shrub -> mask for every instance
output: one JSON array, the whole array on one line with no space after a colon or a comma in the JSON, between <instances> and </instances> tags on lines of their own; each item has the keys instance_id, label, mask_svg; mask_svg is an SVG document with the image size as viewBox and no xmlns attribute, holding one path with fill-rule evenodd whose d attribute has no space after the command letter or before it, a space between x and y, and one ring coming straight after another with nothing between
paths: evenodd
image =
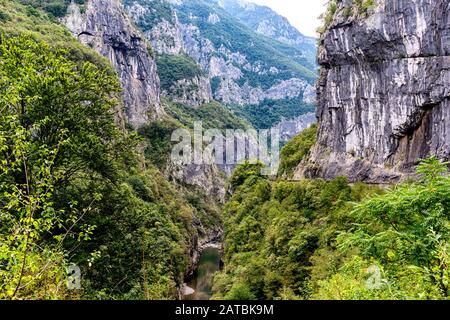
<instances>
[{"instance_id":1,"label":"shrub","mask_svg":"<svg viewBox=\"0 0 450 320\"><path fill-rule=\"evenodd\" d=\"M161 88L164 90L170 91L171 87L180 80L185 79L189 80L195 77L202 76L203 72L198 64L194 60L189 57L185 55L175 55L164 54L157 56L156 60L158 68L158 74L160 78L161 82Z\"/></svg>"},{"instance_id":2,"label":"shrub","mask_svg":"<svg viewBox=\"0 0 450 320\"><path fill-rule=\"evenodd\" d=\"M292 177L295 169L300 163L308 154L313 145L315 144L317 132L317 125L314 125L309 128L305 130L295 137L285 145L281 151L280 156L280 166L278 176L283 177Z\"/></svg>"}]
</instances>

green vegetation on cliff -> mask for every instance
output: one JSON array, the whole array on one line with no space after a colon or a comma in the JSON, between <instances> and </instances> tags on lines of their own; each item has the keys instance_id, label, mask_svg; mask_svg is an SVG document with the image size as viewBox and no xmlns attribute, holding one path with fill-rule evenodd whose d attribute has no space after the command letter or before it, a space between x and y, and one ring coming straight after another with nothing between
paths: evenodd
<instances>
[{"instance_id":1,"label":"green vegetation on cliff","mask_svg":"<svg viewBox=\"0 0 450 320\"><path fill-rule=\"evenodd\" d=\"M87 0L17 0L25 5L27 5L33 8L37 8L42 10L48 13L52 16L57 18L65 15L69 6L72 1L79 5L84 5Z\"/></svg>"},{"instance_id":2,"label":"green vegetation on cliff","mask_svg":"<svg viewBox=\"0 0 450 320\"><path fill-rule=\"evenodd\" d=\"M214 284L215 298L237 299L446 299L449 294L449 239L450 182L446 166L434 158L422 163L417 172L423 176L418 182L401 185L386 191L360 184L350 186L343 177L328 182L321 180L307 180L296 182L272 182L259 174L258 168L247 164L243 169L238 169L232 177L234 192L224 210L225 232L224 270L215 277Z\"/></svg>"},{"instance_id":3,"label":"green vegetation on cliff","mask_svg":"<svg viewBox=\"0 0 450 320\"><path fill-rule=\"evenodd\" d=\"M189 263L189 255L199 231L193 227L194 221L208 227L216 225L218 220L216 207L197 190L187 188L183 192L171 185L149 160L142 159L140 150L143 142L136 134L128 133L115 122L115 113L120 105L120 87L117 77L109 67L97 66L72 54L71 50L58 48L58 33L50 46L41 40L38 33L26 36L0 35L0 277L0 299L59 299L63 298L150 299L172 299L178 296L177 288L182 282ZM65 286L66 267L73 263L81 268L82 291L68 291ZM90 57L104 61L93 52L86 48ZM49 32L44 38L51 41ZM56 32L60 26L54 25Z\"/></svg>"},{"instance_id":4,"label":"green vegetation on cliff","mask_svg":"<svg viewBox=\"0 0 450 320\"><path fill-rule=\"evenodd\" d=\"M183 55L175 55L163 54L157 56L156 60L158 68L158 74L160 78L161 82L161 88L170 92L171 87L179 81L184 79L189 80L196 77L204 75L203 71L201 69L194 60L187 56Z\"/></svg>"},{"instance_id":5,"label":"green vegetation on cliff","mask_svg":"<svg viewBox=\"0 0 450 320\"><path fill-rule=\"evenodd\" d=\"M215 101L209 103L196 108L195 108L181 104L173 103L167 103L167 110L170 115L184 126L192 128L195 121L201 121L204 129L214 129L216 128L221 130L226 129L246 129L252 127L249 123L236 115L226 107Z\"/></svg>"},{"instance_id":6,"label":"green vegetation on cliff","mask_svg":"<svg viewBox=\"0 0 450 320\"><path fill-rule=\"evenodd\" d=\"M350 4L343 6L344 14L347 18L355 14L358 15L367 15L370 9L376 5L375 0L353 0ZM318 29L318 33L320 34L324 33L329 26L330 26L333 21L334 16L339 9L337 0L331 0L328 4L326 12L321 16L323 21L323 25Z\"/></svg>"},{"instance_id":7,"label":"green vegetation on cliff","mask_svg":"<svg viewBox=\"0 0 450 320\"><path fill-rule=\"evenodd\" d=\"M280 165L278 174L280 177L284 177L291 178L296 168L301 162L309 153L316 141L317 129L317 125L314 125L309 128L303 131L298 135L292 139L285 145L281 151L280 156Z\"/></svg>"},{"instance_id":8,"label":"green vegetation on cliff","mask_svg":"<svg viewBox=\"0 0 450 320\"><path fill-rule=\"evenodd\" d=\"M27 1L13 0L0 0L0 31L6 34L13 35L29 35L37 40L46 42L50 47L67 50L71 60L78 61L87 61L110 71L108 73L115 73L107 60L88 48L79 43L66 28L56 22L54 18L51 14L45 12L34 6L20 4ZM42 3L48 3L43 0ZM5 17L2 20L1 16Z\"/></svg>"},{"instance_id":9,"label":"green vegetation on cliff","mask_svg":"<svg viewBox=\"0 0 450 320\"><path fill-rule=\"evenodd\" d=\"M279 71L277 75L268 77L268 75L258 72L248 72L243 76L242 81L248 81L252 86L256 86L260 85L263 89L267 89L279 80L286 80L294 77L298 77L306 80L312 84L317 78L315 67L302 55L301 51L293 47L264 36L257 33L214 3L201 0L184 1L177 7L177 11L179 18L182 23L188 24L192 23L198 27L204 37L210 40L217 49L222 47L233 52L238 52L246 57L251 64L259 63L264 67L276 67ZM210 14L216 14L221 18L219 22L213 24L208 21ZM195 15L196 19L191 19L191 13Z\"/></svg>"}]
</instances>

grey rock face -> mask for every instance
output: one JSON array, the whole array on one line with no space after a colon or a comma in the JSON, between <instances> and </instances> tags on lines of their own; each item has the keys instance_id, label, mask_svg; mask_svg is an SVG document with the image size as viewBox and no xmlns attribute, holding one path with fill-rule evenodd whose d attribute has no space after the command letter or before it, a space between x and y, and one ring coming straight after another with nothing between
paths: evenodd
<instances>
[{"instance_id":1,"label":"grey rock face","mask_svg":"<svg viewBox=\"0 0 450 320\"><path fill-rule=\"evenodd\" d=\"M125 14L119 0L88 0L85 12L81 13L77 5L73 3L69 8L68 14L64 19L64 23L80 42L92 48L109 59L111 63L115 68L119 76L123 89L125 108L125 113L130 124L135 128L142 126L150 120L158 118L165 113L160 103L159 88L159 79L156 72L156 65L149 53L149 45L139 32L133 26L131 22Z\"/></svg>"},{"instance_id":2,"label":"grey rock face","mask_svg":"<svg viewBox=\"0 0 450 320\"><path fill-rule=\"evenodd\" d=\"M278 129L280 133L280 142L286 142L290 140L304 130L308 128L313 125L317 121L315 113L307 113L297 117L293 119L284 119L275 126L274 129Z\"/></svg>"},{"instance_id":3,"label":"grey rock face","mask_svg":"<svg viewBox=\"0 0 450 320\"><path fill-rule=\"evenodd\" d=\"M332 23L323 35L319 52L319 62L322 68L317 90L319 103L317 114L319 121L318 141L309 159L299 166L296 177L317 177L332 178L345 174L352 181L363 181L379 183L395 182L412 174L419 160L433 155L449 160L450 154L450 0L377 0L375 7L369 10L367 18L356 15L349 16L344 13L349 0L340 2Z\"/></svg>"},{"instance_id":4,"label":"grey rock face","mask_svg":"<svg viewBox=\"0 0 450 320\"><path fill-rule=\"evenodd\" d=\"M151 43L154 50L159 54L184 55L187 51L184 39L184 29L182 25L179 21L175 10L171 10L170 18L163 17L156 19L155 24L148 30L144 31L145 36ZM162 91L162 94L174 101L195 107L208 103L212 100L212 92L209 78L199 76L191 79L185 79L178 81L167 91ZM143 5L137 1L127 1L126 9L131 17L138 25L143 24L149 15L155 14L154 9L148 5ZM217 21L215 16L210 16L211 20Z\"/></svg>"},{"instance_id":5,"label":"grey rock face","mask_svg":"<svg viewBox=\"0 0 450 320\"><path fill-rule=\"evenodd\" d=\"M162 94L171 98L175 102L176 102L191 106L196 107L209 103L212 99L212 94L210 82L209 78L201 76L198 76L191 79L183 79L178 81L170 88L170 92L163 91Z\"/></svg>"},{"instance_id":6,"label":"grey rock face","mask_svg":"<svg viewBox=\"0 0 450 320\"><path fill-rule=\"evenodd\" d=\"M146 37L151 43L154 50L159 53L162 53L178 55L183 53L183 40L179 22L175 11L172 11L170 17L164 17L160 19L148 30L144 31ZM147 5L143 5L137 1L128 1L126 4L126 9L133 20L134 21L139 24L144 24L148 16L155 15L154 9Z\"/></svg>"},{"instance_id":7,"label":"grey rock face","mask_svg":"<svg viewBox=\"0 0 450 320\"><path fill-rule=\"evenodd\" d=\"M224 203L225 201L225 176L221 169L215 165L200 165L193 164L189 165L172 165L166 170L173 179L192 185L197 186L203 190L207 195L215 197L219 202Z\"/></svg>"}]
</instances>

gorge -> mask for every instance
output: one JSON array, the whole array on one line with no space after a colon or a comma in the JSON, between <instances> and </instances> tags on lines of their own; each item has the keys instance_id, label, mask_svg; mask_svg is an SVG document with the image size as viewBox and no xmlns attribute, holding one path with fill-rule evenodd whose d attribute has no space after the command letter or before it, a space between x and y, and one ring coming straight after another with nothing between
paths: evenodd
<instances>
[{"instance_id":1,"label":"gorge","mask_svg":"<svg viewBox=\"0 0 450 320\"><path fill-rule=\"evenodd\" d=\"M331 0L327 7L318 40L303 35L272 9L241 0L0 0L0 299L59 299L164 300L168 299L285 300L310 299L449 299L450 181L448 174L450 151L450 0ZM279 129L283 146L278 174L265 176L262 163L204 164L179 164L171 161L172 135L178 128L191 132L199 120L207 131ZM65 288L65 267L74 263L83 275L82 289L74 292ZM367 287L368 271L376 269L382 274L377 291Z\"/></svg>"}]
</instances>

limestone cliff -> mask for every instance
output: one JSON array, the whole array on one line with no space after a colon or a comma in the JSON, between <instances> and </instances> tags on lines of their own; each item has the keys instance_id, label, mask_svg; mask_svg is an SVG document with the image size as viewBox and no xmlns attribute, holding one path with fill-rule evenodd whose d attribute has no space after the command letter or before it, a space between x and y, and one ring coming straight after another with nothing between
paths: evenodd
<instances>
[{"instance_id":1,"label":"limestone cliff","mask_svg":"<svg viewBox=\"0 0 450 320\"><path fill-rule=\"evenodd\" d=\"M179 20L176 12L172 7L171 2L157 1L142 1L125 0L124 5L130 16L142 30L148 41L150 41L154 50L160 55L166 55L185 56L187 52L183 37L183 27ZM172 82L168 88L163 88L162 94L174 101L195 107L208 103L213 99L210 81L207 75L195 75L195 76L178 79ZM173 73L173 70L168 71L163 71Z\"/></svg>"},{"instance_id":2,"label":"limestone cliff","mask_svg":"<svg viewBox=\"0 0 450 320\"><path fill-rule=\"evenodd\" d=\"M202 76L196 76L190 79L182 79L177 81L171 86L169 90L163 90L162 93L167 96L173 101L179 103L196 107L206 104L212 101L212 93L209 78Z\"/></svg>"},{"instance_id":3,"label":"limestone cliff","mask_svg":"<svg viewBox=\"0 0 450 320\"><path fill-rule=\"evenodd\" d=\"M159 81L156 71L156 64L151 55L151 47L125 14L121 4L119 0L88 0L82 13L75 3L70 4L68 13L63 22L80 42L92 48L104 56L108 58L117 71L122 85L125 105L125 112L128 122L135 128L141 127L150 120L158 118L165 113L160 102L160 94Z\"/></svg>"},{"instance_id":4,"label":"limestone cliff","mask_svg":"<svg viewBox=\"0 0 450 320\"><path fill-rule=\"evenodd\" d=\"M364 181L378 183L390 183L406 178L412 173L419 160L434 155L448 160L450 156L450 0L377 0L364 13L351 0L337 1L337 9L330 24L322 35L319 56L321 72L317 89L319 102L317 113L319 124L318 140L309 158L298 167L296 178L307 177L317 177L332 178L342 175L348 176L351 181Z\"/></svg>"},{"instance_id":5,"label":"limestone cliff","mask_svg":"<svg viewBox=\"0 0 450 320\"><path fill-rule=\"evenodd\" d=\"M314 113L307 113L297 117L293 119L282 119L277 125L272 128L274 129L278 129L280 134L280 142L287 142L304 130L316 123L316 118Z\"/></svg>"},{"instance_id":6,"label":"limestone cliff","mask_svg":"<svg viewBox=\"0 0 450 320\"><path fill-rule=\"evenodd\" d=\"M224 10L217 1L195 0L124 0L125 7L135 22L142 30L159 54L186 55L195 61L206 75L189 81L191 92L188 96L184 90L166 90L162 92L172 99L194 106L199 106L198 101L216 100L229 105L260 105L265 108L264 102L268 100L287 100L296 101L299 105L315 103L315 93L312 85L316 79L315 64L310 62L304 49L264 37ZM315 45L308 44L309 51L315 51ZM174 84L175 89L180 85ZM209 89L206 82L210 82Z\"/></svg>"},{"instance_id":7,"label":"limestone cliff","mask_svg":"<svg viewBox=\"0 0 450 320\"><path fill-rule=\"evenodd\" d=\"M155 61L152 56L150 44L138 29L134 26L119 0L88 0L84 12L80 12L80 8L76 4L72 3L69 8L68 13L63 22L78 39L82 43L92 48L108 58L117 71L122 85L125 107L125 112L128 121L136 130L154 120L164 118L165 114L163 105L160 101L160 82ZM172 168L167 171L166 175L175 177L178 181L199 187L207 193L223 199L225 190L223 178L217 167L200 167L192 165L179 168ZM210 93L209 80L206 86L200 77L192 79L178 82L174 89L183 93L172 98L176 101L181 102L192 101L201 104L208 100ZM201 95L197 96L188 90L196 85L206 87L206 97Z\"/></svg>"}]
</instances>

